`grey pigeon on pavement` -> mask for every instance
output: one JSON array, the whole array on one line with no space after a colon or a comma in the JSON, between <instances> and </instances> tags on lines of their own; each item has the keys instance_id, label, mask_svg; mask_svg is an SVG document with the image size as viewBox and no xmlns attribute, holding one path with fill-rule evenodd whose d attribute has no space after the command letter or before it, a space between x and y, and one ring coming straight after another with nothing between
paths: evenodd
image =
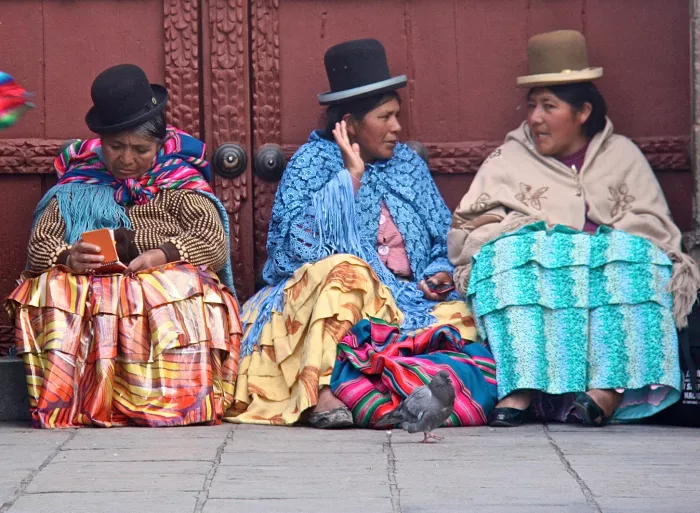
<instances>
[{"instance_id":1,"label":"grey pigeon on pavement","mask_svg":"<svg viewBox=\"0 0 700 513\"><path fill-rule=\"evenodd\" d=\"M436 429L448 419L454 410L455 393L448 371L440 370L428 385L421 386L413 390L409 396L401 402L397 408L381 417L377 422L376 426L387 426L396 424L409 433L424 432L422 443L428 443L428 439L442 440L442 437L432 434L432 430Z\"/></svg>"}]
</instances>

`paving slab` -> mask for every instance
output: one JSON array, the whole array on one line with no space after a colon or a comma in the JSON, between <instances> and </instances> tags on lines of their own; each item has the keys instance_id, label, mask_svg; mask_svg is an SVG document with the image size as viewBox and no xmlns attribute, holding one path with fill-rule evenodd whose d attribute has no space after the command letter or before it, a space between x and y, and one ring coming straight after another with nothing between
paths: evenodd
<instances>
[{"instance_id":1,"label":"paving slab","mask_svg":"<svg viewBox=\"0 0 700 513\"><path fill-rule=\"evenodd\" d=\"M175 461L149 462L83 462L75 463L51 462L38 473L26 489L26 493L98 492L146 492L150 491L169 492L197 492L201 490L206 476L211 467L211 462L190 461L190 462Z\"/></svg>"},{"instance_id":2,"label":"paving slab","mask_svg":"<svg viewBox=\"0 0 700 513\"><path fill-rule=\"evenodd\" d=\"M417 506L402 504L401 513L463 513L467 512L474 513L591 513L595 511L585 504L563 504L559 505L543 504L539 504L535 501L528 504L498 503L498 501L488 505L472 503L467 497L460 502L446 502L438 497L437 498L425 497L423 505ZM428 502L434 500L432 504Z\"/></svg>"},{"instance_id":3,"label":"paving slab","mask_svg":"<svg viewBox=\"0 0 700 513\"><path fill-rule=\"evenodd\" d=\"M256 466L219 466L209 491L209 499L312 499L316 498L335 499L339 502L385 496L389 496L389 485L386 469L381 465L371 466L347 465L337 456L336 461L328 460L317 461L311 465L302 454L295 464Z\"/></svg>"},{"instance_id":4,"label":"paving slab","mask_svg":"<svg viewBox=\"0 0 700 513\"><path fill-rule=\"evenodd\" d=\"M34 430L21 423L0 422L0 506L17 498L24 484L28 483L41 466L59 451L61 446L72 437L72 430L66 431L50 431Z\"/></svg>"},{"instance_id":5,"label":"paving slab","mask_svg":"<svg viewBox=\"0 0 700 513\"><path fill-rule=\"evenodd\" d=\"M632 426L610 426L603 429L585 430L559 426L548 428L549 435L578 477L590 491L593 499L604 512L612 511L629 512L636 511L655 512L700 511L700 489L697 484L700 473L700 432L696 429L636 425Z\"/></svg>"},{"instance_id":6,"label":"paving slab","mask_svg":"<svg viewBox=\"0 0 700 513\"><path fill-rule=\"evenodd\" d=\"M193 461L210 462L214 459L220 440L214 440L205 444L191 444L170 450L162 445L158 447L134 447L126 448L122 447L106 448L61 450L52 461L66 463L97 462L150 462Z\"/></svg>"},{"instance_id":7,"label":"paving slab","mask_svg":"<svg viewBox=\"0 0 700 513\"><path fill-rule=\"evenodd\" d=\"M662 500L651 500L648 498L626 497L628 498L612 497L598 497L597 501L604 513L698 513L700 508L697 496L694 498L684 497L665 498Z\"/></svg>"},{"instance_id":8,"label":"paving slab","mask_svg":"<svg viewBox=\"0 0 700 513\"><path fill-rule=\"evenodd\" d=\"M528 425L513 429L475 428L442 429L437 432L446 439L436 444L420 444L421 436L397 431L343 430L339 431L225 424L221 426L159 429L122 428L104 429L33 430L21 423L0 423L0 513L166 512L171 513L345 512L400 513L441 512L633 513L699 512L700 494L696 476L700 476L700 430L644 426L610 426L599 430L569 425Z\"/></svg>"},{"instance_id":9,"label":"paving slab","mask_svg":"<svg viewBox=\"0 0 700 513\"><path fill-rule=\"evenodd\" d=\"M56 444L60 444L66 441L74 430L70 429L66 430L43 430L31 428L28 423L8 422L0 422L0 458L2 447L7 446L27 445L36 446Z\"/></svg>"},{"instance_id":10,"label":"paving slab","mask_svg":"<svg viewBox=\"0 0 700 513\"><path fill-rule=\"evenodd\" d=\"M332 501L326 498L282 499L265 499L243 500L239 499L234 502L227 500L216 499L208 501L203 509L203 513L314 513L318 512L347 513L393 513L392 505L388 497L380 498L364 498L349 500L344 502Z\"/></svg>"},{"instance_id":11,"label":"paving slab","mask_svg":"<svg viewBox=\"0 0 700 513\"><path fill-rule=\"evenodd\" d=\"M217 440L223 440L230 431L234 430L236 426L229 424L215 426L197 426L166 428L112 428L108 429L94 428L82 428L78 430L78 435L66 445L64 449L81 449L150 448L160 448L168 450L176 449L182 446L202 444L207 445L208 441L215 445Z\"/></svg>"},{"instance_id":12,"label":"paving slab","mask_svg":"<svg viewBox=\"0 0 700 513\"><path fill-rule=\"evenodd\" d=\"M159 513L190 513L194 510L197 498L194 493L130 492L115 493L111 491L102 493L59 493L26 495L22 497L9 509L7 513L134 513L138 512Z\"/></svg>"}]
</instances>

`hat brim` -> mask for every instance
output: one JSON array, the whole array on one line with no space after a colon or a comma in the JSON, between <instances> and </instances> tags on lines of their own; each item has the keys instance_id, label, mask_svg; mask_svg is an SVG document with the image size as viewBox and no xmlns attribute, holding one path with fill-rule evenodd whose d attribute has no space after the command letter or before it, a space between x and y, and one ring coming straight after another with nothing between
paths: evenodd
<instances>
[{"instance_id":1,"label":"hat brim","mask_svg":"<svg viewBox=\"0 0 700 513\"><path fill-rule=\"evenodd\" d=\"M342 91L322 93L318 95L318 100L321 105L333 104L358 99L388 91L398 89L406 86L407 82L407 75L401 75L389 79L359 87Z\"/></svg>"},{"instance_id":2,"label":"hat brim","mask_svg":"<svg viewBox=\"0 0 700 513\"><path fill-rule=\"evenodd\" d=\"M554 85L592 81L603 76L603 67L589 68L582 70L571 71L556 73L550 73L522 76L517 78L517 84L518 86L531 88L541 86Z\"/></svg>"},{"instance_id":3,"label":"hat brim","mask_svg":"<svg viewBox=\"0 0 700 513\"><path fill-rule=\"evenodd\" d=\"M121 132L137 126L147 121L163 111L167 105L168 97L168 93L166 88L157 84L151 84L153 96L156 100L156 105L149 111L114 125L105 125L99 117L94 106L90 108L85 117L85 121L89 129L93 132L99 134L112 134Z\"/></svg>"}]
</instances>

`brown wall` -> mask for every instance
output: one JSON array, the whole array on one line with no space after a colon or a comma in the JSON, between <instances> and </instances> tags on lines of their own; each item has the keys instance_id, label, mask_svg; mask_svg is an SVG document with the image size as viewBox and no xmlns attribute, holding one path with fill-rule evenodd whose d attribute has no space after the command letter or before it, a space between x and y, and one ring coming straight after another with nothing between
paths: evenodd
<instances>
[{"instance_id":1,"label":"brown wall","mask_svg":"<svg viewBox=\"0 0 700 513\"><path fill-rule=\"evenodd\" d=\"M318 123L320 112L315 96L328 88L322 63L324 49L338 42L355 37L377 37L386 45L392 73L409 75L411 87L403 92L405 107L405 133L407 137L433 142L499 140L522 120L524 91L515 86L516 77L527 72L526 50L527 38L538 32L567 28L583 30L588 38L590 64L604 67L605 75L598 83L610 106L610 114L619 132L630 137L689 134L690 88L688 2L683 0L461 0L456 2L437 0L357 0L351 1L281 0L279 17L282 136L286 143L301 143Z\"/></svg>"},{"instance_id":2,"label":"brown wall","mask_svg":"<svg viewBox=\"0 0 700 513\"><path fill-rule=\"evenodd\" d=\"M7 296L22 269L33 209L40 196L55 182L51 163L62 140L90 135L82 121L90 104L89 85L99 71L123 61L141 65L153 81L167 84L171 92L170 120L179 127L205 139L212 150L227 140L241 144L251 157L264 142L279 143L289 155L320 123L322 113L315 96L328 88L322 63L324 49L342 40L370 36L384 41L393 73L409 75L409 86L402 91L404 138L426 142L436 182L452 209L467 189L483 158L522 120L524 91L515 87L515 77L526 72L526 39L538 32L563 28L581 29L588 37L591 64L605 67L605 77L599 81L617 130L637 141L656 171L677 223L684 230L691 229L692 185L688 156L689 112L689 24L687 0L69 0L4 0L0 9L0 69L11 73L27 90L35 92L37 108L0 138L0 296ZM242 293L252 293L254 270L264 262L265 234L276 185L253 176L250 162L244 174L234 179L217 177L214 184L228 211L232 229L232 254ZM0 345L5 332L1 328L8 318L0 314Z\"/></svg>"},{"instance_id":3,"label":"brown wall","mask_svg":"<svg viewBox=\"0 0 700 513\"><path fill-rule=\"evenodd\" d=\"M538 32L567 28L582 30L588 38L590 64L604 67L604 76L598 84L606 99L617 131L632 138L652 138L651 143L682 148L667 171L662 163L655 166L677 222L684 231L692 229L692 181L684 145L689 131L690 89L688 1L682 0L467 0L460 1L418 0L355 0L351 1L281 0L279 16L281 103L281 133L284 144L303 143L312 128L320 126L322 113L315 96L328 88L322 62L324 50L333 44L354 37L377 37L386 45L392 73L409 75L410 86L402 91L404 138L439 144L485 141L496 144L523 120L525 91L515 86L516 76L527 73L526 40ZM475 170L473 166L462 174L435 177L450 207L454 207L470 183Z\"/></svg>"},{"instance_id":4,"label":"brown wall","mask_svg":"<svg viewBox=\"0 0 700 513\"><path fill-rule=\"evenodd\" d=\"M59 142L68 139L89 137L90 133L84 125L84 116L90 105L90 85L94 77L106 67L123 62L133 62L143 67L151 79L162 83L164 77L163 0L92 0L86 1L22 0L18 1L4 1L0 7L0 69L9 73L27 90L35 94L36 108L26 114L19 124L0 133L0 294L4 299L12 289L23 268L33 211L41 196L55 181L51 163ZM38 164L29 164L21 157L22 147L30 147L32 153L45 150L46 157ZM0 313L0 326L8 321L3 309Z\"/></svg>"}]
</instances>

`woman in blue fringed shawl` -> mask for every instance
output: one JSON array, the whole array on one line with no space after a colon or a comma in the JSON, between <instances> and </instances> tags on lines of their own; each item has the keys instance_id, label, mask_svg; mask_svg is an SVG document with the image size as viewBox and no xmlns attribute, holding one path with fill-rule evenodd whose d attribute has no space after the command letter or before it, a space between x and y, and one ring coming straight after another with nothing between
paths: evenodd
<instances>
[{"instance_id":1,"label":"woman in blue fringed shawl","mask_svg":"<svg viewBox=\"0 0 700 513\"><path fill-rule=\"evenodd\" d=\"M16 348L25 363L33 424L37 427L114 426L169 426L219 422L232 402L239 355L241 328L229 261L227 215L208 184L210 173L203 142L165 124L166 89L149 83L143 70L127 63L107 69L95 79L91 91L94 104L86 116L87 126L101 137L72 143L55 159L59 182L39 203L29 244L27 271L6 304L17 328ZM84 241L86 232L108 228L105 244L112 235L123 272L115 270L116 263L106 262L101 247Z\"/></svg>"},{"instance_id":2,"label":"woman in blue fringed shawl","mask_svg":"<svg viewBox=\"0 0 700 513\"><path fill-rule=\"evenodd\" d=\"M448 324L449 337L436 333L431 343L418 344L409 339L408 346L447 352L446 338L456 342L448 347L458 357L430 360L431 355L422 355L407 383L422 384L443 367L449 369L454 383L465 391L470 404L458 411L471 412L453 420L452 425L482 425L495 401L495 385L489 382L490 354L482 345L469 343L477 338L473 320L463 301L452 301L452 266L447 260L446 237L451 217L423 160L407 146L398 142L400 99L395 90L406 85L406 76L390 77L383 45L374 39L350 41L330 48L324 56L331 92L319 96L320 104L329 104L327 130L313 132L288 165L277 192L268 234L268 260L264 268L265 287L243 306L244 335L241 364L231 422L291 425L307 413L310 424L321 428L350 426L354 424L370 426L412 388L397 387L390 372L383 373L386 340L375 340L371 334L389 333L385 330L368 330L365 339L348 343L363 354L362 359L341 358L336 365L337 346L353 325L365 318L401 326L403 339L415 332ZM483 366L473 362L473 357L483 358ZM406 348L402 356L412 356Z\"/></svg>"}]
</instances>

